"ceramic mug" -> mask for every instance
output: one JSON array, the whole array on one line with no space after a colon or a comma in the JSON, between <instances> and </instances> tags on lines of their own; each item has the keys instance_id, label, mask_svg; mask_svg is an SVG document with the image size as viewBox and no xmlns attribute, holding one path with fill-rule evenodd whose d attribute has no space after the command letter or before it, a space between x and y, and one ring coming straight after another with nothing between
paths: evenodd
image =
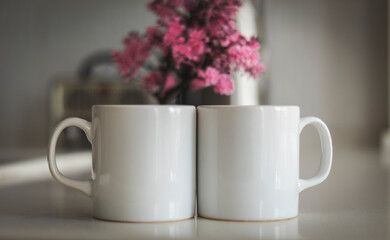
<instances>
[{"instance_id":1,"label":"ceramic mug","mask_svg":"<svg viewBox=\"0 0 390 240\"><path fill-rule=\"evenodd\" d=\"M99 219L132 222L155 222L181 220L194 217L195 193L195 177L196 111L193 106L120 105L98 105L92 107L92 123L78 118L68 118L58 124L50 140L48 159L50 170L53 176L58 182L83 192L93 200L93 216ZM57 167L55 156L55 148L58 137L65 127L76 126L84 131L92 145L92 164L93 168L91 180L85 181L79 181L67 178L61 174Z\"/></svg>"},{"instance_id":2,"label":"ceramic mug","mask_svg":"<svg viewBox=\"0 0 390 240\"><path fill-rule=\"evenodd\" d=\"M215 219L228 220L255 221L277 220L293 218L298 215L298 201L300 192L325 180L330 172L332 160L332 143L329 131L324 122L317 118L313 117L300 118L300 109L296 106L199 106L198 111L198 214L203 217ZM299 179L299 143L300 133L305 126L309 124L313 125L319 133L322 147L322 158L319 170L314 177L307 179Z\"/></svg>"}]
</instances>

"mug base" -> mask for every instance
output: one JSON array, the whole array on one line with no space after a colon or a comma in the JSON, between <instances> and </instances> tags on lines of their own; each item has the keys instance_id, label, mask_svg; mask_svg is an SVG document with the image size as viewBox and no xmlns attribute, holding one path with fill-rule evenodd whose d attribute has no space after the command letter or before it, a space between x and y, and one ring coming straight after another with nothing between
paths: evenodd
<instances>
[{"instance_id":1,"label":"mug base","mask_svg":"<svg viewBox=\"0 0 390 240\"><path fill-rule=\"evenodd\" d=\"M298 215L293 217L277 219L263 219L259 220L255 219L232 219L218 218L203 216L199 215L197 216L206 219L217 221L222 221L239 222L270 222L285 221L294 219L298 217Z\"/></svg>"},{"instance_id":2,"label":"mug base","mask_svg":"<svg viewBox=\"0 0 390 240\"><path fill-rule=\"evenodd\" d=\"M125 223L166 223L177 222L189 220L195 218L193 217L187 218L175 220L171 220L153 221L132 221L120 220L116 220L100 218L98 217L94 216L92 217L98 220L110 222Z\"/></svg>"}]
</instances>

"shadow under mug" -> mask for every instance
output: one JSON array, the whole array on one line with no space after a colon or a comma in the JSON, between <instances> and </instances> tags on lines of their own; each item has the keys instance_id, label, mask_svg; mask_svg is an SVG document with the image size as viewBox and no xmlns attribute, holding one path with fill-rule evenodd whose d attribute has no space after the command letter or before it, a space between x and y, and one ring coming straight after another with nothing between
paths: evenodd
<instances>
[{"instance_id":1,"label":"shadow under mug","mask_svg":"<svg viewBox=\"0 0 390 240\"><path fill-rule=\"evenodd\" d=\"M48 157L49 167L52 175L58 182L83 192L93 200L93 216L99 219L117 221L140 222L153 222L182 220L194 217L195 195L195 164L196 112L193 106L122 105L97 105L92 107L92 123L78 118L69 118L59 123L54 131L50 141ZM93 168L91 180L87 181L81 181L70 179L62 175L58 169L55 157L55 149L57 140L61 132L68 126L77 126L84 131L92 145L92 154Z\"/></svg>"},{"instance_id":2,"label":"shadow under mug","mask_svg":"<svg viewBox=\"0 0 390 240\"><path fill-rule=\"evenodd\" d=\"M298 205L299 193L305 189L316 185L325 180L330 172L332 160L332 143L329 131L324 122L317 118L313 117L300 118L300 111L298 106L198 106L198 213L201 217L226 220L253 221L279 220L293 218L298 215ZM319 133L322 147L322 160L318 171L315 176L309 179L299 179L299 140L302 129L309 124L313 125Z\"/></svg>"}]
</instances>

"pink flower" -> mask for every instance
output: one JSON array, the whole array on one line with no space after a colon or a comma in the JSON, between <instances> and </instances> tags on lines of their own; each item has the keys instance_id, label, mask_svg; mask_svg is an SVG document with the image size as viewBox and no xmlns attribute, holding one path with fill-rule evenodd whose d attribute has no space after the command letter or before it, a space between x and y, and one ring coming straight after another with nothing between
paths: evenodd
<instances>
[{"instance_id":1,"label":"pink flower","mask_svg":"<svg viewBox=\"0 0 390 240\"><path fill-rule=\"evenodd\" d=\"M159 84L160 81L159 80L158 75L154 74L156 73L151 73L147 75L146 75L143 80L144 80L142 84L143 88L147 89L149 92L154 93L158 91L160 87Z\"/></svg>"},{"instance_id":2,"label":"pink flower","mask_svg":"<svg viewBox=\"0 0 390 240\"><path fill-rule=\"evenodd\" d=\"M199 77L203 78L205 82L205 86L211 86L215 85L219 82L220 78L220 72L216 69L212 67L209 67L205 70L207 71L200 70L198 74Z\"/></svg>"},{"instance_id":3,"label":"pink flower","mask_svg":"<svg viewBox=\"0 0 390 240\"><path fill-rule=\"evenodd\" d=\"M190 55L190 49L187 45L181 44L176 45L172 46L172 55L175 62L175 65L177 69L179 69L181 64L186 62L186 56Z\"/></svg>"},{"instance_id":4,"label":"pink flower","mask_svg":"<svg viewBox=\"0 0 390 240\"><path fill-rule=\"evenodd\" d=\"M163 90L163 92L165 92L173 88L177 85L176 79L170 75L169 74L166 78L166 80Z\"/></svg>"},{"instance_id":5,"label":"pink flower","mask_svg":"<svg viewBox=\"0 0 390 240\"><path fill-rule=\"evenodd\" d=\"M240 35L237 30L236 32L235 30L235 32L231 34L226 36L225 39L221 39L220 42L221 46L226 47L232 44L233 43L234 43L239 39Z\"/></svg>"},{"instance_id":6,"label":"pink flower","mask_svg":"<svg viewBox=\"0 0 390 240\"><path fill-rule=\"evenodd\" d=\"M130 33L128 37L124 39L125 49L122 51L118 51L113 53L113 57L117 64L119 71L124 75L128 75L131 77L135 77L138 71L143 65L147 58L151 55L149 43L143 38L136 33Z\"/></svg>"},{"instance_id":7,"label":"pink flower","mask_svg":"<svg viewBox=\"0 0 390 240\"><path fill-rule=\"evenodd\" d=\"M198 74L199 78L192 80L190 87L193 91L194 90L200 89L205 87L214 86L214 91L221 94L228 95L233 91L233 83L228 74L222 73L221 73L216 69L212 67L207 67L206 71L200 70Z\"/></svg>"},{"instance_id":8,"label":"pink flower","mask_svg":"<svg viewBox=\"0 0 390 240\"><path fill-rule=\"evenodd\" d=\"M230 78L228 74L221 74L220 77L218 84L214 87L214 91L223 95L229 95L233 92L234 88L233 82Z\"/></svg>"},{"instance_id":9,"label":"pink flower","mask_svg":"<svg viewBox=\"0 0 390 240\"><path fill-rule=\"evenodd\" d=\"M231 63L229 57L226 53L216 51L214 54L215 55L213 61L212 65L221 72L230 73L232 68Z\"/></svg>"},{"instance_id":10,"label":"pink flower","mask_svg":"<svg viewBox=\"0 0 390 240\"><path fill-rule=\"evenodd\" d=\"M158 27L154 27L150 26L152 27L148 27L146 31L145 37L147 41L150 45L150 49L152 47L157 47L161 48L162 46L162 40L164 36L163 34L164 34Z\"/></svg>"},{"instance_id":11,"label":"pink flower","mask_svg":"<svg viewBox=\"0 0 390 240\"><path fill-rule=\"evenodd\" d=\"M194 91L195 90L201 89L207 87L206 84L207 83L203 80L198 78L194 79L193 79L190 84L190 89Z\"/></svg>"},{"instance_id":12,"label":"pink flower","mask_svg":"<svg viewBox=\"0 0 390 240\"><path fill-rule=\"evenodd\" d=\"M186 0L154 0L148 4L148 8L155 13L160 17L164 19L169 18L173 16L177 15L176 8L184 5L184 4Z\"/></svg>"},{"instance_id":13,"label":"pink flower","mask_svg":"<svg viewBox=\"0 0 390 240\"><path fill-rule=\"evenodd\" d=\"M191 55L186 57L190 58L188 59L198 60L200 55L204 54L210 51L210 50L206 45L209 40L206 33L204 29L199 29L201 30L191 30L189 33L189 38L186 44L190 47L191 51Z\"/></svg>"},{"instance_id":14,"label":"pink flower","mask_svg":"<svg viewBox=\"0 0 390 240\"><path fill-rule=\"evenodd\" d=\"M177 85L175 78L170 75L166 76L165 82L163 76L163 75L161 71L157 71L149 74L144 77L143 86L147 90L152 93L158 92L161 87L163 93L171 89Z\"/></svg>"},{"instance_id":15,"label":"pink flower","mask_svg":"<svg viewBox=\"0 0 390 240\"><path fill-rule=\"evenodd\" d=\"M181 36L183 31L184 31L185 27L184 25L180 24L180 19L177 17L172 17L172 18L171 22L166 23L166 26L167 30L163 38L165 46L170 46L168 45L182 43L184 40L185 39Z\"/></svg>"},{"instance_id":16,"label":"pink flower","mask_svg":"<svg viewBox=\"0 0 390 240\"><path fill-rule=\"evenodd\" d=\"M182 63L186 63L190 62L195 63L199 62L204 56L207 53L211 50L207 47L207 43L209 40L204 30L189 30L189 34L187 42L178 44L172 46L172 55L176 63L176 67L179 68Z\"/></svg>"},{"instance_id":17,"label":"pink flower","mask_svg":"<svg viewBox=\"0 0 390 240\"><path fill-rule=\"evenodd\" d=\"M265 67L260 61L259 51L260 45L253 37L250 41L244 41L234 45L228 48L227 52L229 57L229 62L236 65L235 66L236 71L241 68L250 73L253 77L258 78L259 74L265 71Z\"/></svg>"}]
</instances>

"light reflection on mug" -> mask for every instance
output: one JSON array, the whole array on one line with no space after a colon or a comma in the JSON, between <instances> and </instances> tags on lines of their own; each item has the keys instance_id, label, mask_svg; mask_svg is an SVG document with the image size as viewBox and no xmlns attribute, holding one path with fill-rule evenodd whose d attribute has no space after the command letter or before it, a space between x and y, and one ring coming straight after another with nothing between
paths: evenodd
<instances>
[{"instance_id":1,"label":"light reflection on mug","mask_svg":"<svg viewBox=\"0 0 390 240\"><path fill-rule=\"evenodd\" d=\"M269 239L285 239L300 238L298 230L298 218L293 219L284 221L258 222L243 222L221 221L210 220L202 218L198 218L197 223L197 233L200 238L210 239L214 238L223 239Z\"/></svg>"},{"instance_id":2,"label":"light reflection on mug","mask_svg":"<svg viewBox=\"0 0 390 240\"><path fill-rule=\"evenodd\" d=\"M105 237L105 234L111 233L109 234L115 233L114 236L121 238L127 238L130 236L135 239L140 238L170 239L171 238L177 239L190 238L196 238L196 220L194 219L187 220L174 222L145 223L121 223L101 221L94 221L93 227L94 231L101 232L101 236ZM113 237L112 234L109 238Z\"/></svg>"}]
</instances>

